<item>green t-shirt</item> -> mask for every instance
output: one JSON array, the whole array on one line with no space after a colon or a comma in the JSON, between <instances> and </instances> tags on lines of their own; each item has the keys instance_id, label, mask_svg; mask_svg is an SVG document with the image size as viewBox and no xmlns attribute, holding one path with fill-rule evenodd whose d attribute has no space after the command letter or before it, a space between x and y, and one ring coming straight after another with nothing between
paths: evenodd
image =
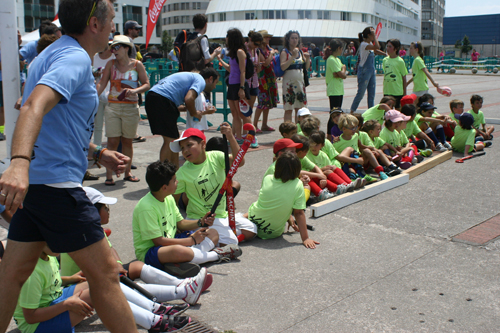
<instances>
[{"instance_id":1,"label":"green t-shirt","mask_svg":"<svg viewBox=\"0 0 500 333\"><path fill-rule=\"evenodd\" d=\"M136 257L139 261L143 261L148 250L155 246L152 240L159 237L174 238L177 231L177 222L184 220L176 205L175 200L172 195L167 196L163 202L158 201L149 191L137 204L134 209L132 225L133 229L133 239Z\"/></svg>"},{"instance_id":2,"label":"green t-shirt","mask_svg":"<svg viewBox=\"0 0 500 333\"><path fill-rule=\"evenodd\" d=\"M263 177L262 181L263 182L265 177L269 175L275 176L274 175L276 165L276 161L274 161L269 167L266 171ZM262 182L261 184L262 187Z\"/></svg>"},{"instance_id":3,"label":"green t-shirt","mask_svg":"<svg viewBox=\"0 0 500 333\"><path fill-rule=\"evenodd\" d=\"M330 161L329 165L333 165L338 167L342 167L341 166L340 162L335 157L339 155L339 153L334 147L332 143L327 139L325 139L324 145L322 149L320 150L322 151L326 154Z\"/></svg>"},{"instance_id":4,"label":"green t-shirt","mask_svg":"<svg viewBox=\"0 0 500 333\"><path fill-rule=\"evenodd\" d=\"M359 152L358 141L359 137L358 133L356 133L350 138L352 139L348 140L344 139L343 134L339 136L339 140L337 142L333 143L333 145L336 150L336 151L341 152L345 149L349 147L353 148L355 152Z\"/></svg>"},{"instance_id":5,"label":"green t-shirt","mask_svg":"<svg viewBox=\"0 0 500 333\"><path fill-rule=\"evenodd\" d=\"M391 131L385 127L381 130L380 134L380 138L391 145L396 148L401 146L401 141L400 143L401 138L399 132L396 130Z\"/></svg>"},{"instance_id":6,"label":"green t-shirt","mask_svg":"<svg viewBox=\"0 0 500 333\"><path fill-rule=\"evenodd\" d=\"M415 120L411 121L408 121L405 129L403 129L403 130L407 137L408 138L412 136L416 136L417 134L421 132L421 130L415 121Z\"/></svg>"},{"instance_id":7,"label":"green t-shirt","mask_svg":"<svg viewBox=\"0 0 500 333\"><path fill-rule=\"evenodd\" d=\"M362 115L363 121L366 122L369 120L374 120L378 121L381 125L385 122L384 121L385 110L381 109L379 109L380 104L378 104L366 110Z\"/></svg>"},{"instance_id":8,"label":"green t-shirt","mask_svg":"<svg viewBox=\"0 0 500 333\"><path fill-rule=\"evenodd\" d=\"M359 133L359 139L363 145L368 146L374 147L378 149L380 149L385 143L385 141L379 137L375 137L374 140L372 140L367 132L361 131Z\"/></svg>"},{"instance_id":9,"label":"green t-shirt","mask_svg":"<svg viewBox=\"0 0 500 333\"><path fill-rule=\"evenodd\" d=\"M297 134L299 135L303 135L302 132L299 121L296 125L297 127Z\"/></svg>"},{"instance_id":10,"label":"green t-shirt","mask_svg":"<svg viewBox=\"0 0 500 333\"><path fill-rule=\"evenodd\" d=\"M420 127L424 121L422 120L423 116L419 113L417 113L415 117L414 121L417 125L420 129Z\"/></svg>"},{"instance_id":11,"label":"green t-shirt","mask_svg":"<svg viewBox=\"0 0 500 333\"><path fill-rule=\"evenodd\" d=\"M258 231L257 236L262 239L270 239L278 237L283 234L286 223L294 209L305 209L306 205L304 189L302 183L298 178L284 183L280 179L276 179L269 175L264 178L259 194L258 200L251 205L248 212L249 216L249 220L256 224Z\"/></svg>"},{"instance_id":12,"label":"green t-shirt","mask_svg":"<svg viewBox=\"0 0 500 333\"><path fill-rule=\"evenodd\" d=\"M320 168L326 167L327 166L332 165L331 161L330 160L326 154L322 151L319 151L319 153L317 156L313 155L311 151L309 151L306 156L310 161Z\"/></svg>"},{"instance_id":13,"label":"green t-shirt","mask_svg":"<svg viewBox=\"0 0 500 333\"><path fill-rule=\"evenodd\" d=\"M399 133L400 137L400 143L403 148L405 145L409 143L408 137L406 135L404 131L400 131Z\"/></svg>"},{"instance_id":14,"label":"green t-shirt","mask_svg":"<svg viewBox=\"0 0 500 333\"><path fill-rule=\"evenodd\" d=\"M398 56L395 58L385 57L383 60L384 80L383 87L383 91L384 95L398 96L402 96L404 94L403 85L403 76L406 76L408 73L404 60Z\"/></svg>"},{"instance_id":15,"label":"green t-shirt","mask_svg":"<svg viewBox=\"0 0 500 333\"><path fill-rule=\"evenodd\" d=\"M186 212L188 217L192 219L200 219L211 209L218 195L218 193L226 178L225 169L224 153L219 151L210 151L206 153L206 159L203 163L196 165L187 161L176 173L178 184L175 194L177 194L185 192L189 200L189 204ZM226 200L225 193L215 212L216 218L225 218L228 214L226 208Z\"/></svg>"},{"instance_id":16,"label":"green t-shirt","mask_svg":"<svg viewBox=\"0 0 500 333\"><path fill-rule=\"evenodd\" d=\"M62 282L59 270L59 265L55 257L48 256L48 261L39 258L34 270L22 287L14 314L14 318L19 329L24 333L34 333L40 323L29 324L25 321L22 308L31 309L36 309L50 306L51 302L62 296Z\"/></svg>"},{"instance_id":17,"label":"green t-shirt","mask_svg":"<svg viewBox=\"0 0 500 333\"><path fill-rule=\"evenodd\" d=\"M452 120L456 122L457 126L459 124L459 120L456 118L454 113L452 113L449 115Z\"/></svg>"},{"instance_id":18,"label":"green t-shirt","mask_svg":"<svg viewBox=\"0 0 500 333\"><path fill-rule=\"evenodd\" d=\"M340 72L342 69L342 63L340 59L332 55L326 60L326 69L325 80L327 87L327 96L344 96L344 80L340 78L334 77L333 73Z\"/></svg>"},{"instance_id":19,"label":"green t-shirt","mask_svg":"<svg viewBox=\"0 0 500 333\"><path fill-rule=\"evenodd\" d=\"M463 129L460 125L457 125L454 130L454 135L451 141L452 146L455 151L463 153L466 145L470 145L469 152L473 151L475 142L476 130L474 129L467 130Z\"/></svg>"},{"instance_id":20,"label":"green t-shirt","mask_svg":"<svg viewBox=\"0 0 500 333\"><path fill-rule=\"evenodd\" d=\"M484 116L484 114L480 109L477 114L472 109L468 111L467 112L473 115L474 119L473 127L478 128L480 128L482 124L486 124Z\"/></svg>"},{"instance_id":21,"label":"green t-shirt","mask_svg":"<svg viewBox=\"0 0 500 333\"><path fill-rule=\"evenodd\" d=\"M311 171L314 169L315 165L307 156L304 156L301 160L300 158L301 166L301 170L307 171Z\"/></svg>"},{"instance_id":22,"label":"green t-shirt","mask_svg":"<svg viewBox=\"0 0 500 333\"><path fill-rule=\"evenodd\" d=\"M416 92L425 91L429 89L427 81L427 77L423 69L426 68L425 64L422 58L418 56L414 60L412 67L413 83L414 84L413 91Z\"/></svg>"},{"instance_id":23,"label":"green t-shirt","mask_svg":"<svg viewBox=\"0 0 500 333\"><path fill-rule=\"evenodd\" d=\"M60 275L63 276L71 276L77 273L81 270L79 267L70 256L66 253L61 253L60 256ZM106 234L104 235L107 241L110 248L112 248L112 246Z\"/></svg>"}]
</instances>

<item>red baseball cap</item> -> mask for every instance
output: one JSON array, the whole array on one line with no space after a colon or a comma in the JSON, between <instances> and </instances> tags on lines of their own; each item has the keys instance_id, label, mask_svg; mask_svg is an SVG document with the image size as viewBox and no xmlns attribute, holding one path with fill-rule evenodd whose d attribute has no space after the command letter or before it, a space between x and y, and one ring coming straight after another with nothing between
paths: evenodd
<instances>
[{"instance_id":1,"label":"red baseball cap","mask_svg":"<svg viewBox=\"0 0 500 333\"><path fill-rule=\"evenodd\" d=\"M401 106L403 106L409 104L413 104L417 98L416 94L411 94L409 95L403 96L400 101Z\"/></svg>"},{"instance_id":2,"label":"red baseball cap","mask_svg":"<svg viewBox=\"0 0 500 333\"><path fill-rule=\"evenodd\" d=\"M180 141L182 141L190 137L197 137L205 141L206 141L206 137L203 133L203 132L195 128L190 128L184 131L183 131L179 139L178 139L174 141L169 144L171 151L177 153L181 152Z\"/></svg>"},{"instance_id":3,"label":"red baseball cap","mask_svg":"<svg viewBox=\"0 0 500 333\"><path fill-rule=\"evenodd\" d=\"M290 139L286 138L285 138L277 140L274 144L273 149L274 154L275 154L281 150L287 148L292 147L296 148L300 148L304 145L301 143L296 143Z\"/></svg>"}]
</instances>

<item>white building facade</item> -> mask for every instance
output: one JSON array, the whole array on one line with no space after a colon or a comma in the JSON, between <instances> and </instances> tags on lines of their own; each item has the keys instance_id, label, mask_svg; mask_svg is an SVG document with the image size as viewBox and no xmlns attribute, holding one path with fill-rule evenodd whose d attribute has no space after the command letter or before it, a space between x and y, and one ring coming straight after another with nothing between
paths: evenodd
<instances>
[{"instance_id":1,"label":"white building facade","mask_svg":"<svg viewBox=\"0 0 500 333\"><path fill-rule=\"evenodd\" d=\"M211 0L206 12L209 20L207 35L211 38L225 39L227 30L234 27L239 28L245 36L249 31L265 29L276 37L284 36L289 30L297 30L304 41L326 42L333 38L357 40L358 33L368 26L376 26L380 21L384 25L379 40L385 41L391 38L399 38L404 46L420 39L421 29L420 0L340 0L290 1L277 0L273 1L265 0Z\"/></svg>"},{"instance_id":2,"label":"white building facade","mask_svg":"<svg viewBox=\"0 0 500 333\"><path fill-rule=\"evenodd\" d=\"M162 25L161 26L162 31L167 31L170 37L175 38L181 30L193 31L193 25L192 20L194 15L199 14L204 14L206 11L210 1L208 0L191 2L183 0L168 0L162 9L161 20L157 23Z\"/></svg>"}]
</instances>

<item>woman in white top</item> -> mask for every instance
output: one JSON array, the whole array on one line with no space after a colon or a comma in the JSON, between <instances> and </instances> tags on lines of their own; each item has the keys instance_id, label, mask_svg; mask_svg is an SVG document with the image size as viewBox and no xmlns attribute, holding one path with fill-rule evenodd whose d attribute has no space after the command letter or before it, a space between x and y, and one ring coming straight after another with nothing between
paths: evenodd
<instances>
[{"instance_id":1,"label":"woman in white top","mask_svg":"<svg viewBox=\"0 0 500 333\"><path fill-rule=\"evenodd\" d=\"M359 64L357 72L358 90L351 106L351 113L355 112L364 96L366 90L368 90L368 108L374 107L374 103L376 84L375 57L374 54L387 56L387 54L380 50L380 45L375 34L375 29L372 27L367 27L358 35L360 43L359 50Z\"/></svg>"}]
</instances>

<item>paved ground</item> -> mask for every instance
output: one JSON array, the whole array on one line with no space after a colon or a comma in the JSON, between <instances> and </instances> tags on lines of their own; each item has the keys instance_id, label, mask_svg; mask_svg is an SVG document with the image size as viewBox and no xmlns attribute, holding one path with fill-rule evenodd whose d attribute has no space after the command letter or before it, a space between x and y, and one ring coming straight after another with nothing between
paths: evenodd
<instances>
[{"instance_id":1,"label":"paved ground","mask_svg":"<svg viewBox=\"0 0 500 333\"><path fill-rule=\"evenodd\" d=\"M298 233L287 233L275 240L256 240L242 245L243 255L239 261L208 267L214 278L213 286L188 313L219 330L233 330L237 332L336 332L399 331L496 332L500 324L500 294L499 279L500 241L493 241L483 246L473 246L452 241L452 237L500 213L499 143L495 142L486 155L460 164L454 163L454 158L415 178L408 184L316 219L309 218L308 222L317 228L310 236L321 243L316 250L307 250L301 245ZM131 215L136 202L148 192L144 178L146 166L157 159L161 138L151 137L147 121L141 121L139 133L148 137L148 141L134 145L134 163L139 167L134 174L143 179L140 183L118 181L114 187L104 186L104 170L92 169L102 180L85 183L119 199L111 210L112 242L125 262L134 259L131 226ZM499 75L457 75L435 74L436 81L453 89L453 97L464 100L467 108L472 93L484 96L484 110L487 118L500 118L497 110L500 103ZM236 199L237 211L245 211L257 198L261 176L272 161L271 144L279 138L279 132L258 135L261 148L248 153L245 166L241 168L235 178L242 184L242 190ZM326 126L328 106L323 79L312 79L307 91L311 110ZM356 78L349 77L345 83L344 109L348 109L356 92ZM106 330L95 316L76 328L78 332L93 332ZM438 96L433 88L439 113L449 113L449 98ZM277 128L282 121L282 109L272 110L270 125ZM382 96L382 77L377 77L377 102ZM208 117L213 124L221 123L222 115ZM0 156L5 156L5 142L0 142ZM207 137L218 135L214 130L209 130ZM366 98L359 108L366 108ZM8 331L16 332L14 323ZM5 232L0 231L0 238L5 238Z\"/></svg>"}]
</instances>

